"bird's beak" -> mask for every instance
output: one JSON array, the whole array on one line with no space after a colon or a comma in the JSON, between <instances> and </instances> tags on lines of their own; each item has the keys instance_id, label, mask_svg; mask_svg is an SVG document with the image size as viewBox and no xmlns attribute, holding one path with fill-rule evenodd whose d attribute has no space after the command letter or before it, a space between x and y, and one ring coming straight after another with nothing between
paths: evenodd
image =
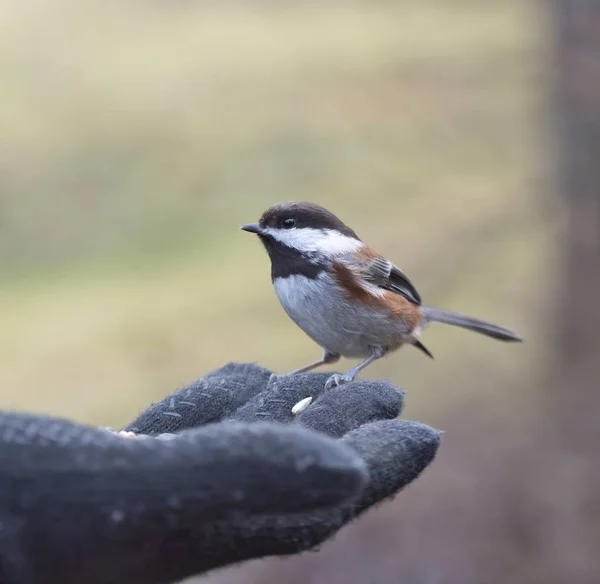
<instances>
[{"instance_id":1,"label":"bird's beak","mask_svg":"<svg viewBox=\"0 0 600 584\"><path fill-rule=\"evenodd\" d=\"M262 232L262 230L259 225L258 223L252 223L241 226L241 229L248 232L258 234Z\"/></svg>"}]
</instances>

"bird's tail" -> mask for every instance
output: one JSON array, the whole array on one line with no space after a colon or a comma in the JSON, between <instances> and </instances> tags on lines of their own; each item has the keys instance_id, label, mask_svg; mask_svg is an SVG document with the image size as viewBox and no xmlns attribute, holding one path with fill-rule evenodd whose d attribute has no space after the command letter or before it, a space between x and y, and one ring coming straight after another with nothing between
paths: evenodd
<instances>
[{"instance_id":1,"label":"bird's tail","mask_svg":"<svg viewBox=\"0 0 600 584\"><path fill-rule=\"evenodd\" d=\"M459 327L470 330L506 342L522 342L523 338L515 332L505 327L498 325L466 315L433 307L421 307L421 326L425 326L428 322L437 322Z\"/></svg>"}]
</instances>

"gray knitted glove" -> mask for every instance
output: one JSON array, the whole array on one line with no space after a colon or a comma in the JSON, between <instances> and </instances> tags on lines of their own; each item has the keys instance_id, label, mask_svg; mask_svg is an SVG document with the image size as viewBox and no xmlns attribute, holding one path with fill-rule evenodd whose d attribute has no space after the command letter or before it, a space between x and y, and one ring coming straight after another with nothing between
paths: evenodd
<instances>
[{"instance_id":1,"label":"gray knitted glove","mask_svg":"<svg viewBox=\"0 0 600 584\"><path fill-rule=\"evenodd\" d=\"M397 420L403 405L403 392L388 382L357 381L323 393L324 372L281 378L267 389L270 372L252 364L229 364L150 407L124 430L141 435L176 434L171 440L128 438L54 418L8 413L0 414L0 583L5 584L138 584L167 583L251 558L296 553L317 546L368 508L392 496L417 477L435 456L441 433L420 423ZM291 412L295 403L310 395L315 401L296 418Z\"/></svg>"}]
</instances>

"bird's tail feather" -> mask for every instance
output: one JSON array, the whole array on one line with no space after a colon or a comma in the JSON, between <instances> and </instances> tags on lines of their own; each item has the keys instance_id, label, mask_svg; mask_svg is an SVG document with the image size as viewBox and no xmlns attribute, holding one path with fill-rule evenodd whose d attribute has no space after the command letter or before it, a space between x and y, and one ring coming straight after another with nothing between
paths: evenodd
<instances>
[{"instance_id":1,"label":"bird's tail feather","mask_svg":"<svg viewBox=\"0 0 600 584\"><path fill-rule=\"evenodd\" d=\"M522 342L523 338L515 332L505 327L467 315L432 307L422 307L421 312L421 326L425 326L428 322L437 322L459 327L473 331L502 341L511 342Z\"/></svg>"}]
</instances>

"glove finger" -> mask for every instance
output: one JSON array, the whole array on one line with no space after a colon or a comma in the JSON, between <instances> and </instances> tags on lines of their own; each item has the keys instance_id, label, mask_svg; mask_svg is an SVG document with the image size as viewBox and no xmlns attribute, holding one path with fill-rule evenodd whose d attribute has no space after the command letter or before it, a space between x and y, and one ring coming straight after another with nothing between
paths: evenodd
<instances>
[{"instance_id":1,"label":"glove finger","mask_svg":"<svg viewBox=\"0 0 600 584\"><path fill-rule=\"evenodd\" d=\"M36 559L35 565L22 561L19 545L10 547L3 558L2 570L20 582L26 569L30 581L45 581L44 574L52 574L54 583L123 581L130 583L174 581L205 569L209 550L196 546L209 531L201 531L207 520L240 520L264 513L271 516L337 506L356 497L367 479L364 463L353 450L328 437L299 428L265 424L218 424L185 432L168 442L149 439L130 440L54 418L21 420L10 433L2 435L3 468L8 469L5 481L0 474L4 497L19 504L19 516L14 533L2 534L9 541L29 542L27 552ZM222 544L229 554L236 555L230 539Z\"/></svg>"},{"instance_id":2,"label":"glove finger","mask_svg":"<svg viewBox=\"0 0 600 584\"><path fill-rule=\"evenodd\" d=\"M177 499L188 504L187 514L195 508L197 522L203 513L208 517L263 513L285 513L334 505L358 493L366 481L366 465L352 449L331 438L297 427L269 424L215 424L181 433L168 442L149 438L127 439L95 428L52 417L4 414L0 419L4 423L0 439L2 467L10 469L11 476L38 476L28 487L41 492L58 482L65 485L55 495L56 499L74 497L73 501L94 490L94 500L101 509L103 497L109 501L117 495L125 510L129 502L137 508L147 506L149 511L158 511Z\"/></svg>"},{"instance_id":3,"label":"glove finger","mask_svg":"<svg viewBox=\"0 0 600 584\"><path fill-rule=\"evenodd\" d=\"M325 392L325 384L331 375L330 373L308 373L289 376L280 376L271 387L260 393L251 399L234 413L230 418L241 421L274 421L282 423L289 423L295 418L292 409L296 403L309 396L316 398Z\"/></svg>"},{"instance_id":4,"label":"glove finger","mask_svg":"<svg viewBox=\"0 0 600 584\"><path fill-rule=\"evenodd\" d=\"M140 434L155 435L166 433L174 433L211 423L220 421L228 416L267 386L271 372L255 364L249 363L229 363L168 396L159 402L151 405L123 429Z\"/></svg>"},{"instance_id":5,"label":"glove finger","mask_svg":"<svg viewBox=\"0 0 600 584\"><path fill-rule=\"evenodd\" d=\"M294 513L309 509L328 507L356 497L362 490L368 478L364 462L353 450L340 442L307 430L278 424L230 422L185 432L170 442L174 449L188 447L191 460L201 460L202 471L197 478L187 481L196 491L205 482L210 497L207 501L211 514L220 509L228 515L242 513L248 515L266 513L271 514Z\"/></svg>"},{"instance_id":6,"label":"glove finger","mask_svg":"<svg viewBox=\"0 0 600 584\"><path fill-rule=\"evenodd\" d=\"M273 372L254 363L246 363L230 362L225 365L215 370L210 372L203 377L206 379L212 379L217 378L220 380L224 379L233 380L238 382L253 389L255 393L262 390L266 387L269 380Z\"/></svg>"},{"instance_id":7,"label":"glove finger","mask_svg":"<svg viewBox=\"0 0 600 584\"><path fill-rule=\"evenodd\" d=\"M404 391L388 381L359 380L332 389L325 392L297 417L297 422L308 428L325 433L334 437L341 437L347 433L367 423L379 420L392 419L398 417L402 411L404 404Z\"/></svg>"},{"instance_id":8,"label":"glove finger","mask_svg":"<svg viewBox=\"0 0 600 584\"><path fill-rule=\"evenodd\" d=\"M388 420L365 425L344 436L341 441L355 450L363 459L367 466L370 479L360 498L354 506L353 515L358 515L370 507L396 494L407 485L416 479L433 460L441 442L441 432L422 423L403 420Z\"/></svg>"},{"instance_id":9,"label":"glove finger","mask_svg":"<svg viewBox=\"0 0 600 584\"><path fill-rule=\"evenodd\" d=\"M370 479L358 500L340 506L336 509L312 513L273 517L258 517L233 523L218 522L201 528L191 535L188 544L206 552L202 570L209 570L235 562L268 556L295 554L319 546L367 509L391 497L416 478L433 460L440 443L441 432L415 421L387 420L366 425L352 432L341 440L363 455L369 469Z\"/></svg>"}]
</instances>

